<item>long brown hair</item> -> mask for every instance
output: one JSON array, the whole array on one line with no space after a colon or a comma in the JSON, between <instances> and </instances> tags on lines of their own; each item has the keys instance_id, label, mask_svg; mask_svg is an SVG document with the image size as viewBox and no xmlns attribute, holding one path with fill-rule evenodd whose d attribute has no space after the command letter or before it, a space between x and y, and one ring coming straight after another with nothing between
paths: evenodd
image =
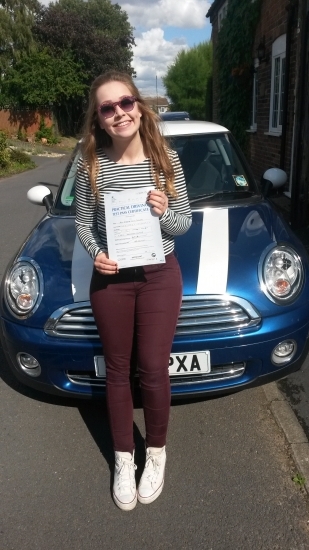
<instances>
[{"instance_id":1,"label":"long brown hair","mask_svg":"<svg viewBox=\"0 0 309 550\"><path fill-rule=\"evenodd\" d=\"M129 74L116 71L110 71L101 75L94 80L90 88L88 108L85 116L82 145L81 146L85 168L89 175L92 190L95 196L98 196L98 190L96 185L96 181L98 172L98 161L96 150L101 147L107 148L112 146L112 139L106 131L99 126L97 108L97 91L102 85L112 81L124 83L128 88L133 96L137 98L139 111L143 114L140 120L140 135L146 156L150 158L155 182L157 188L167 192L170 196L175 197L177 194L174 185L175 176L172 164L167 151L168 146L165 139L161 134L158 127L159 118L145 102ZM164 186L160 180L160 176L163 176Z\"/></svg>"}]
</instances>

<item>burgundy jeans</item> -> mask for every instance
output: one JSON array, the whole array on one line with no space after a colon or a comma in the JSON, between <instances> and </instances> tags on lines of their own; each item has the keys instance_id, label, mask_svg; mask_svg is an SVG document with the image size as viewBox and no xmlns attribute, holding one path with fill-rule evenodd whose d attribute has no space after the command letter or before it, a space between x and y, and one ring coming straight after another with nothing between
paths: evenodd
<instances>
[{"instance_id":1,"label":"burgundy jeans","mask_svg":"<svg viewBox=\"0 0 309 550\"><path fill-rule=\"evenodd\" d=\"M92 309L102 343L106 366L106 381L107 403L114 450L132 453L134 448L133 433L133 406L130 382L130 362L134 335L136 339L137 359L146 431L146 446L163 447L166 442L170 404L169 358L182 298L182 279L178 263L173 253L166 256L166 263L143 267L122 269L119 274L107 276L100 275L95 269L91 280L90 293Z\"/></svg>"}]
</instances>

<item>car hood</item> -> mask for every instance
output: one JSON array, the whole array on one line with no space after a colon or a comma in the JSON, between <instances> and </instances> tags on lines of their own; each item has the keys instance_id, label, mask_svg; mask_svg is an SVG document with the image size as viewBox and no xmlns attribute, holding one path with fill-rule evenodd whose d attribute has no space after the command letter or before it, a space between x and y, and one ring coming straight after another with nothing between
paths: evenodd
<instances>
[{"instance_id":1,"label":"car hood","mask_svg":"<svg viewBox=\"0 0 309 550\"><path fill-rule=\"evenodd\" d=\"M256 301L261 300L261 304L255 303L256 307L263 307L263 301L269 304L260 288L258 277L258 265L264 250L279 243L293 243L299 252L301 245L277 212L273 209L267 201L261 201L256 204L237 205L232 207L209 207L201 209L194 208L192 225L187 234L175 238L175 251L181 267L185 295L228 294L242 297L251 301L253 296ZM89 300L89 287L93 266L93 262L76 236L74 218L66 218L46 216L35 229L17 257L32 257L39 265L43 273L44 281L44 297L41 305L31 319L38 321L37 317L48 317L54 310L69 303Z\"/></svg>"},{"instance_id":2,"label":"car hood","mask_svg":"<svg viewBox=\"0 0 309 550\"><path fill-rule=\"evenodd\" d=\"M261 258L266 250L283 243L293 245L299 253L303 251L301 244L284 221L279 213L264 199L257 203L224 207L209 207L194 211L192 225L189 231L184 235L176 239L176 249L184 280L184 293L188 295L200 294L209 295L225 294L239 296L250 301L254 300L257 307L263 307L263 303L269 303L261 289L258 276L258 268Z\"/></svg>"}]
</instances>

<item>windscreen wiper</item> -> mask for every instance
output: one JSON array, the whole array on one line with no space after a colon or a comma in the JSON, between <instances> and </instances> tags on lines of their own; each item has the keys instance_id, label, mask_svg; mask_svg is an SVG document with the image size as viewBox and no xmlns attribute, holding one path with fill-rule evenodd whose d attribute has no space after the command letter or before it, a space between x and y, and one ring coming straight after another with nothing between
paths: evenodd
<instances>
[{"instance_id":1,"label":"windscreen wiper","mask_svg":"<svg viewBox=\"0 0 309 550\"><path fill-rule=\"evenodd\" d=\"M240 191L230 190L227 190L223 191L218 191L214 193L207 193L201 194L189 199L189 200L191 204L195 202L197 202L201 200L212 199L215 197L224 199L225 195L226 196L236 195L238 199L239 198L251 197L252 196L257 195L257 193L252 191L244 190Z\"/></svg>"}]
</instances>

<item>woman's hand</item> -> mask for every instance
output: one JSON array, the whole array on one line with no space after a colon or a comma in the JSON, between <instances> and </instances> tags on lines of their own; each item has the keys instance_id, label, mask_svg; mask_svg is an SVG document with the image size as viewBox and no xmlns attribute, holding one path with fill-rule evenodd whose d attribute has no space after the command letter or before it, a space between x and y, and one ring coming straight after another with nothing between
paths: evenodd
<instances>
[{"instance_id":1,"label":"woman's hand","mask_svg":"<svg viewBox=\"0 0 309 550\"><path fill-rule=\"evenodd\" d=\"M168 199L164 192L163 192L157 189L149 191L149 192L147 196L147 202L152 208L152 212L158 216L162 216L168 207Z\"/></svg>"},{"instance_id":2,"label":"woman's hand","mask_svg":"<svg viewBox=\"0 0 309 550\"><path fill-rule=\"evenodd\" d=\"M107 253L102 252L97 255L94 261L94 266L95 268L100 274L105 275L113 275L119 272L118 266L116 262L112 260L110 260Z\"/></svg>"}]
</instances>

